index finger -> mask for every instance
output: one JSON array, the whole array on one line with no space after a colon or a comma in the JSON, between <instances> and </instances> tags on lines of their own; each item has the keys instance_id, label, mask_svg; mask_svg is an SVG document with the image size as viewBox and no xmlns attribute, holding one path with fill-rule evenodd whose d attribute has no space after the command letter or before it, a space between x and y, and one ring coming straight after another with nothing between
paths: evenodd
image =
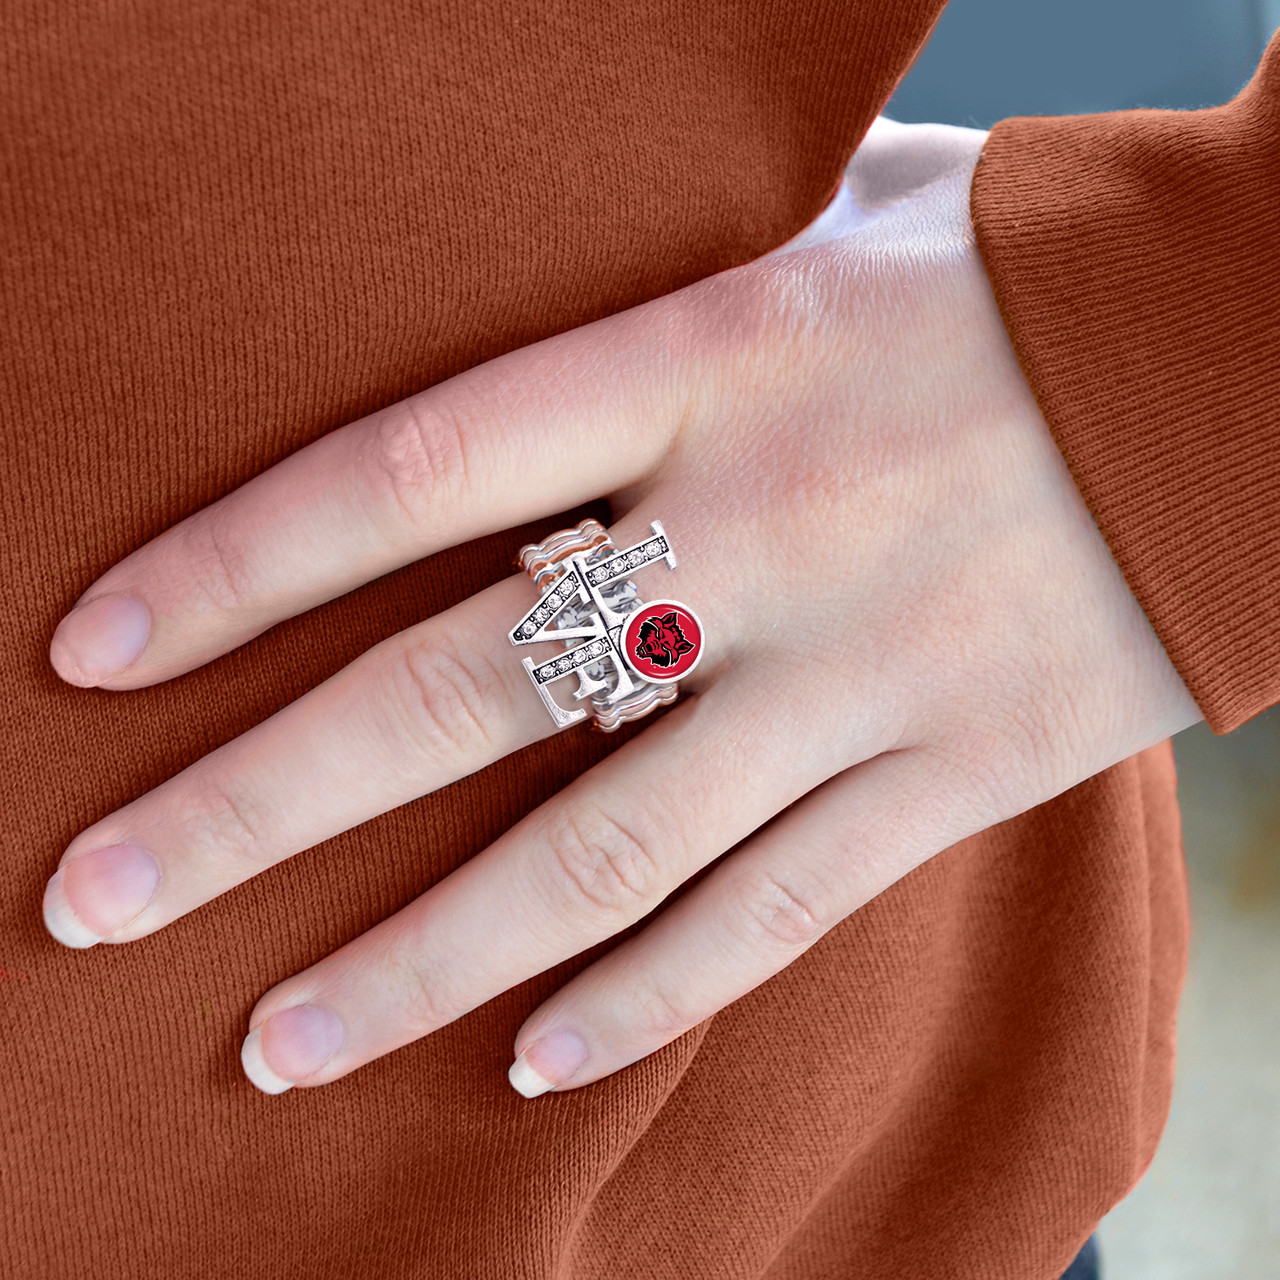
<instances>
[{"instance_id":1,"label":"index finger","mask_svg":"<svg viewBox=\"0 0 1280 1280\"><path fill-rule=\"evenodd\" d=\"M279 622L435 551L595 499L645 476L662 456L674 424L673 379L663 375L662 345L645 339L652 320L636 311L615 315L496 358L326 435L148 542L95 580L56 630L49 659L62 679L84 687L138 688L172 678L244 643Z\"/></svg>"}]
</instances>

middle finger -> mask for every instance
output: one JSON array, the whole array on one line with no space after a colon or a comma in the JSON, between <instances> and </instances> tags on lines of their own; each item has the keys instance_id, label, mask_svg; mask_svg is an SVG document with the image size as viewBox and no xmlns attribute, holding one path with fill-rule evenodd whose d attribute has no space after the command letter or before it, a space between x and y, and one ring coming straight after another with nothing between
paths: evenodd
<instances>
[{"instance_id":1,"label":"middle finger","mask_svg":"<svg viewBox=\"0 0 1280 1280\"><path fill-rule=\"evenodd\" d=\"M525 576L513 576L378 644L295 702L78 835L67 848L45 894L45 921L51 933L66 945L85 948L99 941L125 942L146 936L284 859L402 804L441 788L556 730L511 646L506 632L536 598Z\"/></svg>"}]
</instances>

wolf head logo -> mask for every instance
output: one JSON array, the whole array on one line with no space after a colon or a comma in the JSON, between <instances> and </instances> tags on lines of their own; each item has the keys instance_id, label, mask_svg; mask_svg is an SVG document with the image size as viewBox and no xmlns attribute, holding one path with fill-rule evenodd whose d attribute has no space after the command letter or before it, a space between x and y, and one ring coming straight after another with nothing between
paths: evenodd
<instances>
[{"instance_id":1,"label":"wolf head logo","mask_svg":"<svg viewBox=\"0 0 1280 1280\"><path fill-rule=\"evenodd\" d=\"M638 632L638 642L635 648L636 655L649 661L658 667L669 668L677 663L681 655L691 651L695 647L685 636L679 623L677 614L674 610L655 618L646 619L641 625Z\"/></svg>"}]
</instances>

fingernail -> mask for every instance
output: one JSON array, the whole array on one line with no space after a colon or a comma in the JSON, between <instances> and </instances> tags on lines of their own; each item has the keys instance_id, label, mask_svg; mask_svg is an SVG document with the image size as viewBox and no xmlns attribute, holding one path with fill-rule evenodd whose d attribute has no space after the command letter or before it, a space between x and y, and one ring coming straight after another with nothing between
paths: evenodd
<instances>
[{"instance_id":1,"label":"fingernail","mask_svg":"<svg viewBox=\"0 0 1280 1280\"><path fill-rule=\"evenodd\" d=\"M46 929L53 938L69 948L84 949L101 942L100 936L87 929L71 909L67 902L63 886L63 874L60 870L48 881L43 900L43 915Z\"/></svg>"},{"instance_id":2,"label":"fingernail","mask_svg":"<svg viewBox=\"0 0 1280 1280\"><path fill-rule=\"evenodd\" d=\"M315 1073L334 1057L345 1039L345 1029L339 1018L324 1006L305 1004L281 1011L249 1033L241 1048L241 1062L246 1075L253 1084L265 1093L278 1094L290 1089L298 1080Z\"/></svg>"},{"instance_id":3,"label":"fingernail","mask_svg":"<svg viewBox=\"0 0 1280 1280\"><path fill-rule=\"evenodd\" d=\"M571 1031L560 1030L542 1037L520 1054L509 1069L508 1078L513 1087L525 1097L532 1098L553 1089L566 1082L587 1061L588 1051L583 1039Z\"/></svg>"},{"instance_id":4,"label":"fingernail","mask_svg":"<svg viewBox=\"0 0 1280 1280\"><path fill-rule=\"evenodd\" d=\"M76 607L62 619L51 642L50 661L61 678L82 687L92 687L129 666L139 657L146 645L150 630L150 615L142 601L133 595L105 595Z\"/></svg>"},{"instance_id":5,"label":"fingernail","mask_svg":"<svg viewBox=\"0 0 1280 1280\"><path fill-rule=\"evenodd\" d=\"M148 905L155 893L160 879L159 867L151 856L135 845L123 844L103 848L67 863L56 872L46 887L43 906L46 928L53 937L68 947L83 949L96 944L128 924Z\"/></svg>"}]
</instances>

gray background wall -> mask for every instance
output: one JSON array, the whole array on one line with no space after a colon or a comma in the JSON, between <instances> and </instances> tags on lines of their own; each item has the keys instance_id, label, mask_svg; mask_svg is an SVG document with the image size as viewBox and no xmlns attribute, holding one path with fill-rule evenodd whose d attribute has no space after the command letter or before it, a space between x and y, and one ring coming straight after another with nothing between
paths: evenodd
<instances>
[{"instance_id":1,"label":"gray background wall","mask_svg":"<svg viewBox=\"0 0 1280 1280\"><path fill-rule=\"evenodd\" d=\"M1138 1188L1101 1223L1104 1280L1280 1280L1280 707L1222 739L1199 726L1176 739L1192 913L1190 970L1179 1013L1177 1078L1169 1122L1156 1158ZM1280 24L1280 0L952 0L927 46L885 112L904 122L931 120L985 128L1004 116L1105 111L1138 106L1192 108L1228 101L1249 78L1270 35Z\"/></svg>"},{"instance_id":2,"label":"gray background wall","mask_svg":"<svg viewBox=\"0 0 1280 1280\"><path fill-rule=\"evenodd\" d=\"M986 128L1003 116L1106 111L1140 106L1182 108L1213 105L1230 99L1249 78L1270 33L1280 26L1280 0L991 0L951 0L928 43L885 113L900 121L936 121Z\"/></svg>"}]
</instances>

